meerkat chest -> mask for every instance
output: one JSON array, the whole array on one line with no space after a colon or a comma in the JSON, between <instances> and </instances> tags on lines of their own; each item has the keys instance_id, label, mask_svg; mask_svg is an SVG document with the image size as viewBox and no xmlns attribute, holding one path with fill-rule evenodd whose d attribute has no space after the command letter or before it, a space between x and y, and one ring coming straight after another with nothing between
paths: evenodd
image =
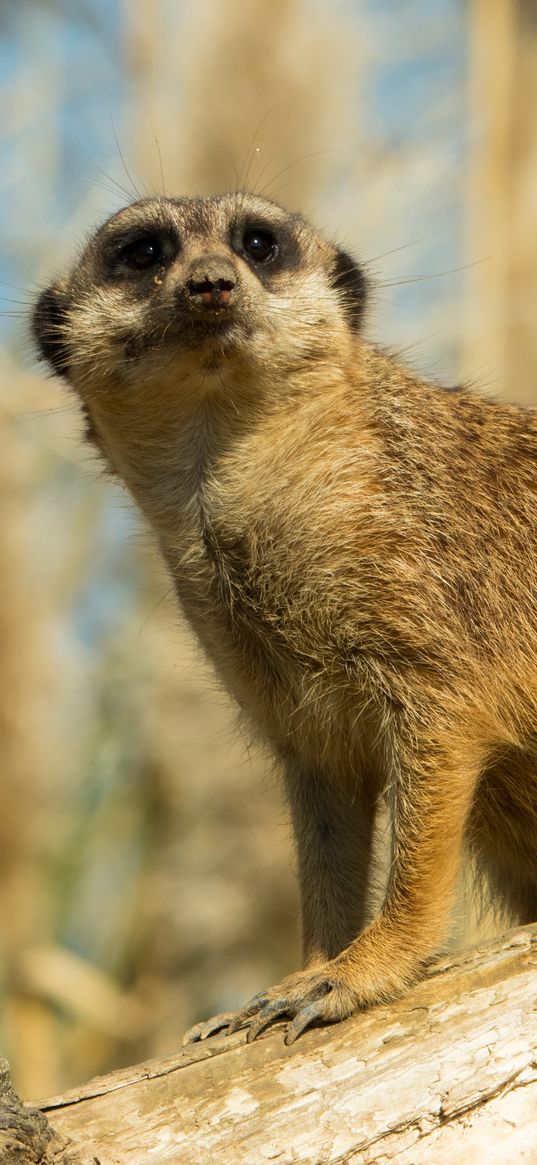
<instances>
[{"instance_id":1,"label":"meerkat chest","mask_svg":"<svg viewBox=\"0 0 537 1165\"><path fill-rule=\"evenodd\" d=\"M204 649L236 700L271 737L288 734L288 721L298 706L304 707L311 642L306 630L308 612L300 579L307 573L305 561L298 552L293 563L288 516L282 503L275 504L273 489L262 473L248 475L246 471L238 477L237 473L210 475L190 491L184 481L172 508L156 524L182 609Z\"/></svg>"},{"instance_id":2,"label":"meerkat chest","mask_svg":"<svg viewBox=\"0 0 537 1165\"><path fill-rule=\"evenodd\" d=\"M326 436L326 425L310 424L295 407L292 417L269 417L246 433L214 436L210 416L179 426L173 419L152 447L146 438L139 459L128 458L131 490L158 535L182 608L207 654L241 705L267 723L270 735L286 733L290 717L294 724L311 714L318 721L324 681L327 689L336 663L333 642L334 627L343 625L348 587L338 585L349 571L356 572L356 552L341 529L342 517L356 509L357 452L334 452Z\"/></svg>"}]
</instances>

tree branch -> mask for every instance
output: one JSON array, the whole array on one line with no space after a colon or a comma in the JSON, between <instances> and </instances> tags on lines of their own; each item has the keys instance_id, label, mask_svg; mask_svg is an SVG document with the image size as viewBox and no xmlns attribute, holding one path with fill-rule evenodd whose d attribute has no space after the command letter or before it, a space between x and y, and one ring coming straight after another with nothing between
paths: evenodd
<instances>
[{"instance_id":1,"label":"tree branch","mask_svg":"<svg viewBox=\"0 0 537 1165\"><path fill-rule=\"evenodd\" d=\"M90 1081L86 1086L39 1103L64 1143L79 1154L76 1165L122 1165L127 1162L139 1165L257 1165L269 1161L281 1165L430 1165L431 1161L454 1165L473 1160L502 1165L509 1161L536 1165L537 1153L537 928L534 924L432 967L425 980L395 1004L370 1010L342 1024L308 1032L291 1049L284 1046L280 1031L268 1033L251 1046L246 1046L244 1032L218 1037L163 1058Z\"/></svg>"}]
</instances>

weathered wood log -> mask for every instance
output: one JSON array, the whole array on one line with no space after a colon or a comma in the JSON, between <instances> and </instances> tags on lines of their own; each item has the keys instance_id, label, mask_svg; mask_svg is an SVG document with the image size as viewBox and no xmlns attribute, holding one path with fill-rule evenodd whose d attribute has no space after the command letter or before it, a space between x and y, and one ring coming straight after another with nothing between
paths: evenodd
<instances>
[{"instance_id":1,"label":"weathered wood log","mask_svg":"<svg viewBox=\"0 0 537 1165\"><path fill-rule=\"evenodd\" d=\"M0 1165L84 1165L76 1152L71 1153L68 1138L64 1135L55 1133L44 1115L34 1107L24 1106L12 1088L7 1061L0 1056Z\"/></svg>"},{"instance_id":2,"label":"weathered wood log","mask_svg":"<svg viewBox=\"0 0 537 1165\"><path fill-rule=\"evenodd\" d=\"M426 979L395 1004L371 1010L340 1025L309 1031L292 1048L285 1047L278 1029L264 1035L253 1046L246 1046L244 1032L217 1037L169 1056L96 1079L61 1096L38 1102L56 1131L58 1154L49 1148L46 1162L67 1165L66 1144L79 1165L152 1165L156 1162L172 1165L260 1165L263 1161L284 1165L432 1165L460 1165L475 1161L489 1165L537 1165L537 925L517 930L483 947L470 950L431 968Z\"/></svg>"}]
</instances>

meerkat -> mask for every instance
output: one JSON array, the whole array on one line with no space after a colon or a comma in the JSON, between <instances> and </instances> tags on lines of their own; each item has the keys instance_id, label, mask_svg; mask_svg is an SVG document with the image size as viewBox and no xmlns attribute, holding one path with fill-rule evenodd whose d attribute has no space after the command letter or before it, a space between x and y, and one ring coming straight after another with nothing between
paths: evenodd
<instances>
[{"instance_id":1,"label":"meerkat","mask_svg":"<svg viewBox=\"0 0 537 1165\"><path fill-rule=\"evenodd\" d=\"M34 310L33 330L41 355L81 398L90 438L139 506L156 535L182 608L214 668L282 769L296 842L301 904L303 967L238 1010L194 1026L186 1041L246 1026L249 1041L274 1021L287 1018L287 1044L312 1023L342 1020L362 1008L396 998L414 982L444 939L462 854L471 853L509 917L521 923L537 919L537 420L533 412L425 382L362 337L368 282L360 265L295 214L259 197L241 193L204 198L149 198L124 208L98 229L70 272L43 292ZM390 804L391 860L383 903L376 917L367 916L373 830L382 797Z\"/></svg>"}]
</instances>

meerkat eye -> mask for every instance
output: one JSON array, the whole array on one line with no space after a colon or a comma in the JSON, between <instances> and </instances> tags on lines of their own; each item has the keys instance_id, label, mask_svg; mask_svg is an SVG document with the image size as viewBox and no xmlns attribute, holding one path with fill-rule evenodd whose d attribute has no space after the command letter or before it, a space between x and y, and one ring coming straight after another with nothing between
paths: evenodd
<instances>
[{"instance_id":1,"label":"meerkat eye","mask_svg":"<svg viewBox=\"0 0 537 1165\"><path fill-rule=\"evenodd\" d=\"M163 262L164 258L160 239L155 235L148 234L140 237L123 247L120 253L120 260L128 267L137 271L144 271Z\"/></svg>"},{"instance_id":2,"label":"meerkat eye","mask_svg":"<svg viewBox=\"0 0 537 1165\"><path fill-rule=\"evenodd\" d=\"M242 245L244 253L253 261L257 263L264 263L275 258L278 253L278 244L275 236L270 230L259 228L249 228L244 232L242 240Z\"/></svg>"}]
</instances>

